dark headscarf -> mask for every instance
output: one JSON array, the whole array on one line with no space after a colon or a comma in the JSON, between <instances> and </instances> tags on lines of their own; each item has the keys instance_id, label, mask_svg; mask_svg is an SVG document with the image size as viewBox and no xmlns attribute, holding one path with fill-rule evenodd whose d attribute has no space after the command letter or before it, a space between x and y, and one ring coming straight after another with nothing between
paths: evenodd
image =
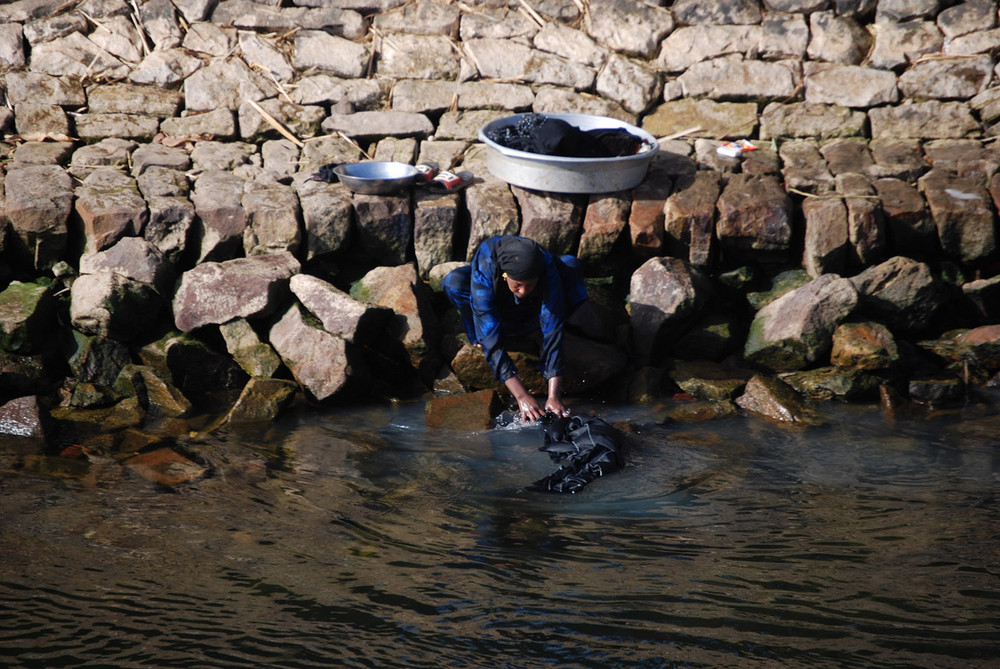
<instances>
[{"instance_id":1,"label":"dark headscarf","mask_svg":"<svg viewBox=\"0 0 1000 669\"><path fill-rule=\"evenodd\" d=\"M503 236L496 245L496 256L499 268L511 279L518 281L527 281L539 278L543 268L543 259L541 251L535 242L526 238L515 236Z\"/></svg>"}]
</instances>

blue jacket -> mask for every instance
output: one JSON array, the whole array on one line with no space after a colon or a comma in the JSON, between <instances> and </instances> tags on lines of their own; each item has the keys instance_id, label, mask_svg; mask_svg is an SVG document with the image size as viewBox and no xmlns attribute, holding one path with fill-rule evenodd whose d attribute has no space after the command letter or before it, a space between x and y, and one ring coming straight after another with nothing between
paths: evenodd
<instances>
[{"instance_id":1,"label":"blue jacket","mask_svg":"<svg viewBox=\"0 0 1000 669\"><path fill-rule=\"evenodd\" d=\"M495 248L498 238L492 238L481 243L471 260L471 303L477 338L496 377L503 382L516 374L515 366L503 348L504 337L528 333L540 329L542 336L540 370L546 379L563 374L564 366L562 352L563 328L566 309L566 300L559 271L552 255L540 245L544 263L544 269L534 290L522 300L517 300L507 286L495 256Z\"/></svg>"}]
</instances>

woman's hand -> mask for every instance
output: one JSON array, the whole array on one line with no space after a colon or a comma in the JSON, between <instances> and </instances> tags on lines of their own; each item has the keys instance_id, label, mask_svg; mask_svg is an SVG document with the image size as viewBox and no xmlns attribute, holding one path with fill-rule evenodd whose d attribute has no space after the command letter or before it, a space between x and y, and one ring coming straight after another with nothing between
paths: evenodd
<instances>
[{"instance_id":1,"label":"woman's hand","mask_svg":"<svg viewBox=\"0 0 1000 669\"><path fill-rule=\"evenodd\" d=\"M550 396L546 402L545 407L545 411L553 414L559 417L565 417L570 415L570 411L565 407L559 398Z\"/></svg>"},{"instance_id":2,"label":"woman's hand","mask_svg":"<svg viewBox=\"0 0 1000 669\"><path fill-rule=\"evenodd\" d=\"M561 391L561 377L555 376L549 379L548 384L548 398L545 405L545 410L559 417L565 417L570 415L570 411L564 406L560 399Z\"/></svg>"},{"instance_id":3,"label":"woman's hand","mask_svg":"<svg viewBox=\"0 0 1000 669\"><path fill-rule=\"evenodd\" d=\"M512 376L504 383L512 394L517 402L521 415L523 421L532 422L543 417L544 413L538 402L527 390L521 382L516 376Z\"/></svg>"}]
</instances>

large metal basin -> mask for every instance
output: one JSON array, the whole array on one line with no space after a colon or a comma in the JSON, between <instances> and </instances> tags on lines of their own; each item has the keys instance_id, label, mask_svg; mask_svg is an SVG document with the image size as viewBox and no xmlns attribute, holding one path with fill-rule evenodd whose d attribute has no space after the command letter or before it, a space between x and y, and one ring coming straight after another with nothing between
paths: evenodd
<instances>
[{"instance_id":1,"label":"large metal basin","mask_svg":"<svg viewBox=\"0 0 1000 669\"><path fill-rule=\"evenodd\" d=\"M517 114L490 122L479 130L478 137L487 147L486 165L491 174L511 184L533 190L562 193L600 193L627 190L639 185L645 177L650 163L658 150L658 143L653 135L628 123L607 117L578 114L545 114L545 116L563 120L583 130L621 128L641 138L644 144L643 151L634 155L608 158L581 158L543 155L507 148L487 138L486 133L517 123L524 114Z\"/></svg>"}]
</instances>

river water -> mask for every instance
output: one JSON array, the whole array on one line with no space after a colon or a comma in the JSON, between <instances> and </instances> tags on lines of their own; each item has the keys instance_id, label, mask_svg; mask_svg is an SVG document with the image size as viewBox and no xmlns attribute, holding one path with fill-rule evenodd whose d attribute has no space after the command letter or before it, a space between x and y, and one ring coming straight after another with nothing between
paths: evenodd
<instances>
[{"instance_id":1,"label":"river water","mask_svg":"<svg viewBox=\"0 0 1000 669\"><path fill-rule=\"evenodd\" d=\"M64 470L20 445L0 441L0 667L23 667L957 667L994 667L1000 656L1000 395L951 411L889 418L876 408L825 404L826 425L802 430L741 416L697 424L664 423L665 406L574 406L635 427L626 467L569 496L528 492L523 487L553 471L537 425L470 432L426 429L422 403L293 413L267 429L222 434L176 447L198 453L211 475L170 492L113 463L99 461Z\"/></svg>"}]
</instances>

